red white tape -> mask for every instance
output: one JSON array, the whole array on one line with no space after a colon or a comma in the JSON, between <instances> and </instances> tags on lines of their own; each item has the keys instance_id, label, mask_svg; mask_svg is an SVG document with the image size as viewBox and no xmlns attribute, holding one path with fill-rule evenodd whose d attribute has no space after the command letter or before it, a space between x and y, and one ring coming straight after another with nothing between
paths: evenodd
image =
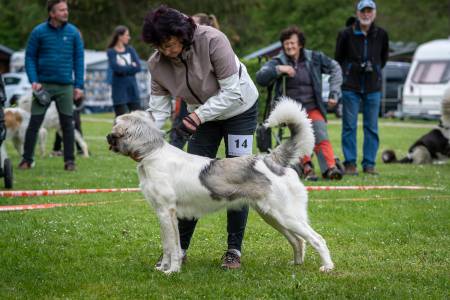
<instances>
[{"instance_id":1,"label":"red white tape","mask_svg":"<svg viewBox=\"0 0 450 300\"><path fill-rule=\"evenodd\" d=\"M101 193L124 192L138 192L141 190L138 188L114 188L112 189L77 189L55 190L40 190L18 191L0 191L0 197L25 197L46 196L62 195L77 194L82 194Z\"/></svg>"},{"instance_id":2,"label":"red white tape","mask_svg":"<svg viewBox=\"0 0 450 300\"><path fill-rule=\"evenodd\" d=\"M118 188L114 189L79 189L57 190L12 191L0 191L0 197L23 197L46 196L60 195L77 194L102 193L121 192L140 192L140 188ZM416 186L308 186L305 188L309 191L320 191L343 190L381 190L385 189L414 190L440 190L439 188ZM0 206L0 212L9 211L16 211L53 208L57 207L78 206L88 206L113 203L119 201L110 201L106 202L97 202L75 203L56 203L34 204L10 205Z\"/></svg>"},{"instance_id":3,"label":"red white tape","mask_svg":"<svg viewBox=\"0 0 450 300\"><path fill-rule=\"evenodd\" d=\"M78 194L104 193L121 192L140 192L140 188L113 188L111 189L77 189L55 190L40 190L18 191L0 191L0 197L24 197L47 196L61 195ZM344 190L394 190L392 189L401 190L439 190L439 188L428 187L420 186L306 186L307 191L321 191Z\"/></svg>"},{"instance_id":4,"label":"red white tape","mask_svg":"<svg viewBox=\"0 0 450 300\"><path fill-rule=\"evenodd\" d=\"M96 202L74 203L54 203L34 204L12 205L0 206L0 212L9 211L35 210L36 209L46 209L60 207L71 207L78 206L76 207L85 206L91 206L96 205L109 204L117 202L121 202L123 200L118 200L120 201L110 201Z\"/></svg>"},{"instance_id":5,"label":"red white tape","mask_svg":"<svg viewBox=\"0 0 450 300\"><path fill-rule=\"evenodd\" d=\"M321 191L342 190L440 190L440 188L429 187L419 186L308 186L305 188L309 191Z\"/></svg>"}]
</instances>

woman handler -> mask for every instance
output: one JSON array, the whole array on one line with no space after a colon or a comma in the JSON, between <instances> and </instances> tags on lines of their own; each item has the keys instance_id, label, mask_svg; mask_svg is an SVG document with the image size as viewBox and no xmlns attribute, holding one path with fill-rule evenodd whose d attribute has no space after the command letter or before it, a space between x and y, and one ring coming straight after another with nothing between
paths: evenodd
<instances>
[{"instance_id":1,"label":"woman handler","mask_svg":"<svg viewBox=\"0 0 450 300\"><path fill-rule=\"evenodd\" d=\"M145 18L142 33L143 40L157 49L152 55L148 62L152 77L149 109L160 128L171 113L171 100L175 97L180 97L187 103L189 113L175 130L190 137L187 152L215 159L221 140L224 139L227 158L252 154L253 136L257 122L257 104L258 92L245 67L237 58L226 36L218 30L210 26L196 25L192 18L174 9L163 5L147 13ZM228 269L240 268L241 247L248 214L248 206L238 210L228 210L227 215L228 249L223 257L222 267ZM181 246L184 253L183 261L195 228L197 220L178 219Z\"/></svg>"}]
</instances>

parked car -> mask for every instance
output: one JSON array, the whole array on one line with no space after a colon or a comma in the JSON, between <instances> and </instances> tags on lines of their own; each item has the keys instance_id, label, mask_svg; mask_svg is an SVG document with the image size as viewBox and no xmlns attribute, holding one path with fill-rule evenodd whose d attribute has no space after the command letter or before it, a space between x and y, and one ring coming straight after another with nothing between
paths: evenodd
<instances>
[{"instance_id":1,"label":"parked car","mask_svg":"<svg viewBox=\"0 0 450 300\"><path fill-rule=\"evenodd\" d=\"M18 99L23 95L31 92L31 85L25 72L21 73L7 73L3 74L3 77L5 85L5 89L7 100L5 106L7 107L16 105Z\"/></svg>"},{"instance_id":2,"label":"parked car","mask_svg":"<svg viewBox=\"0 0 450 300\"><path fill-rule=\"evenodd\" d=\"M380 111L380 116L391 115L398 110L401 103L402 95L402 89L408 75L411 64L404 62L400 62L388 61L386 65L383 70L383 80L382 97Z\"/></svg>"}]
</instances>

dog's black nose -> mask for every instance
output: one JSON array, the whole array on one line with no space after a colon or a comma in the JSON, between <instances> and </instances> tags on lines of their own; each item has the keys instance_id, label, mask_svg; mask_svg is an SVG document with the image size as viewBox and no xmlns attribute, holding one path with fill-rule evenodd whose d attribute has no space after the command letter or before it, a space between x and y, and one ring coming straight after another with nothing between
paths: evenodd
<instances>
[{"instance_id":1,"label":"dog's black nose","mask_svg":"<svg viewBox=\"0 0 450 300\"><path fill-rule=\"evenodd\" d=\"M108 134L106 137L108 143L111 144L113 143L113 139L112 134Z\"/></svg>"}]
</instances>

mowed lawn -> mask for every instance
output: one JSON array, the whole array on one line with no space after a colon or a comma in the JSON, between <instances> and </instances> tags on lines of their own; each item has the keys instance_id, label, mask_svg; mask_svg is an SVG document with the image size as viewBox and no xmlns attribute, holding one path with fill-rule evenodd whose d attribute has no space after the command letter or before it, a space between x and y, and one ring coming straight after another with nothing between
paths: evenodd
<instances>
[{"instance_id":1,"label":"mowed lawn","mask_svg":"<svg viewBox=\"0 0 450 300\"><path fill-rule=\"evenodd\" d=\"M384 165L380 162L377 166L381 176L346 177L340 182L320 181L306 185L418 185L441 189L413 191L399 190L309 192L309 214L312 226L326 239L336 266L333 272L326 274L319 273L320 261L316 252L308 245L305 265L291 266L292 248L281 235L263 222L255 212L250 213L243 249L242 268L236 271L224 271L220 269L220 259L226 247L226 215L224 211L204 217L199 222L188 253L188 260L181 273L168 277L154 270L153 266L161 252L158 223L155 214L140 193L119 193L0 199L0 205L48 203L86 203L95 205L0 213L0 299L23 298L27 299L58 298L81 299L221 299L228 298L255 299L340 298L405 299L448 299L450 272L450 192L450 164L422 166L402 165ZM77 172L64 172L62 158L37 156L36 168L29 171L14 170L16 190L137 187L138 181L134 163L131 159L109 152L105 137L112 125L112 114L83 115L83 129L92 154L90 158L77 158ZM394 148L402 156L416 138L430 130L431 122L380 120L381 149ZM332 119L329 126L329 131L336 153L342 158L340 146L340 120ZM8 151L16 167L20 159L8 143ZM49 133L48 153L53 141L53 133ZM362 139L360 127L358 141L361 148Z\"/></svg>"}]
</instances>

